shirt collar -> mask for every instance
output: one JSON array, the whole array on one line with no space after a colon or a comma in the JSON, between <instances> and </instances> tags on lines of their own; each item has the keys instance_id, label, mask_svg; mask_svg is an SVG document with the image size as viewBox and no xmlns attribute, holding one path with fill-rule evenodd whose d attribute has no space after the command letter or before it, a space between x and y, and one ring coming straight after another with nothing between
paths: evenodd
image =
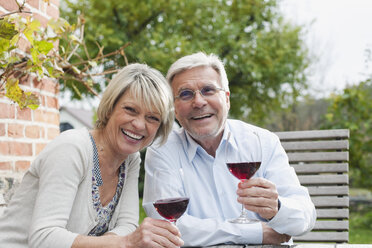
<instances>
[{"instance_id":1,"label":"shirt collar","mask_svg":"<svg viewBox=\"0 0 372 248\"><path fill-rule=\"evenodd\" d=\"M198 149L203 149L191 136L183 127L184 136L185 138L184 143L185 149L186 149L189 162L193 162L192 161L196 155ZM226 144L227 136L228 138L228 133L231 132L231 134L229 140L229 145L230 145L234 148L232 149L237 149L237 145L234 137L233 132L230 131L230 126L228 125L228 121L226 121L223 136L216 153L216 157L219 152L220 148L224 150L225 145L221 146L221 144Z\"/></svg>"}]
</instances>

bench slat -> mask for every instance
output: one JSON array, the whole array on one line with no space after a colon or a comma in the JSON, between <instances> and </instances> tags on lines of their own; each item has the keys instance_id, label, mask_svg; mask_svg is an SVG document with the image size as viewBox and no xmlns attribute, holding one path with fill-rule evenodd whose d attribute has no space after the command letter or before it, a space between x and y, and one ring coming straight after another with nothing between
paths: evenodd
<instances>
[{"instance_id":1,"label":"bench slat","mask_svg":"<svg viewBox=\"0 0 372 248\"><path fill-rule=\"evenodd\" d=\"M281 142L281 143L283 147L287 152L290 151L294 151L315 150L345 150L349 149L349 144L348 140L339 140L335 141L331 140L333 141L303 141L285 142Z\"/></svg>"},{"instance_id":2,"label":"bench slat","mask_svg":"<svg viewBox=\"0 0 372 248\"><path fill-rule=\"evenodd\" d=\"M334 130L321 130L301 131L279 132L276 133L280 139L283 147L286 151L290 164L295 170L302 185L308 188L312 200L316 208L317 216L317 220L314 229L310 232L304 235L298 237L294 237L294 242L322 242L333 243L348 242L349 216L349 180L348 176L349 166L349 141L350 133L348 129L338 129Z\"/></svg>"},{"instance_id":3,"label":"bench slat","mask_svg":"<svg viewBox=\"0 0 372 248\"><path fill-rule=\"evenodd\" d=\"M332 196L326 197L328 196L312 196L311 198L316 208L317 207L349 207L349 197L336 197Z\"/></svg>"},{"instance_id":4,"label":"bench slat","mask_svg":"<svg viewBox=\"0 0 372 248\"><path fill-rule=\"evenodd\" d=\"M341 161L345 161L345 162L349 160L349 153L347 152L298 152L294 153L288 152L287 154L290 162L314 162Z\"/></svg>"},{"instance_id":5,"label":"bench slat","mask_svg":"<svg viewBox=\"0 0 372 248\"><path fill-rule=\"evenodd\" d=\"M327 221L321 220L323 221L317 221L313 230L340 230L345 231L349 230L349 221L345 220L341 221Z\"/></svg>"},{"instance_id":6,"label":"bench slat","mask_svg":"<svg viewBox=\"0 0 372 248\"><path fill-rule=\"evenodd\" d=\"M316 164L291 164L291 165L295 170L297 174L309 174L313 173L332 172L338 173L341 172L348 172L348 164L346 163L322 163L318 164L314 163Z\"/></svg>"},{"instance_id":7,"label":"bench slat","mask_svg":"<svg viewBox=\"0 0 372 248\"><path fill-rule=\"evenodd\" d=\"M345 208L343 209L316 209L317 217L319 219L328 219L332 218L343 219L348 219L349 217L349 210Z\"/></svg>"},{"instance_id":8,"label":"bench slat","mask_svg":"<svg viewBox=\"0 0 372 248\"><path fill-rule=\"evenodd\" d=\"M299 140L318 139L348 139L350 135L350 133L348 129L335 129L333 130L321 130L299 131L277 132L274 133L281 139L279 140L296 140L301 139Z\"/></svg>"},{"instance_id":9,"label":"bench slat","mask_svg":"<svg viewBox=\"0 0 372 248\"><path fill-rule=\"evenodd\" d=\"M348 232L346 231L344 232L310 232L306 234L301 236L293 237L294 241L303 241L322 242L348 242Z\"/></svg>"},{"instance_id":10,"label":"bench slat","mask_svg":"<svg viewBox=\"0 0 372 248\"><path fill-rule=\"evenodd\" d=\"M348 196L349 194L349 187L347 186L310 186L308 187L307 187L311 196Z\"/></svg>"},{"instance_id":11,"label":"bench slat","mask_svg":"<svg viewBox=\"0 0 372 248\"><path fill-rule=\"evenodd\" d=\"M326 175L298 175L299 181L300 181L302 185L323 185L342 184L347 185L348 183L348 175L346 174L337 175L333 174L328 174Z\"/></svg>"}]
</instances>

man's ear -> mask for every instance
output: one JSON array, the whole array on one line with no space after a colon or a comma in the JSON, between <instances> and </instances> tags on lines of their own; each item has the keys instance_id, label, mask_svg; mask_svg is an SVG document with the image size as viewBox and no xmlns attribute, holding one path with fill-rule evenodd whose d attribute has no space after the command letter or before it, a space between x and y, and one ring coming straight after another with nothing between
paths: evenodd
<instances>
[{"instance_id":1,"label":"man's ear","mask_svg":"<svg viewBox=\"0 0 372 248\"><path fill-rule=\"evenodd\" d=\"M226 103L228 111L230 108L230 93L231 92L227 91L225 93L226 99Z\"/></svg>"}]
</instances>

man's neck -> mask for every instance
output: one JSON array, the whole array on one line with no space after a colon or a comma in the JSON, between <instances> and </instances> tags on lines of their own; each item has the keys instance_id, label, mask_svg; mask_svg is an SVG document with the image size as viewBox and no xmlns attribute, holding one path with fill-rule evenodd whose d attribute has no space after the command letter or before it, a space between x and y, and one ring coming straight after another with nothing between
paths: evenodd
<instances>
[{"instance_id":1,"label":"man's neck","mask_svg":"<svg viewBox=\"0 0 372 248\"><path fill-rule=\"evenodd\" d=\"M216 151L221 141L223 133L220 133L219 135L198 140L194 139L208 154L214 157L215 157L216 153Z\"/></svg>"}]
</instances>

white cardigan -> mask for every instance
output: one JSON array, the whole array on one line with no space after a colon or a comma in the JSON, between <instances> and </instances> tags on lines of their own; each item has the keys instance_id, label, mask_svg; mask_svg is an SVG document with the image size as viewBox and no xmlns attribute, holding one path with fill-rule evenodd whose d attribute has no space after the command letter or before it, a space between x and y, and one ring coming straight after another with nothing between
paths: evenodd
<instances>
[{"instance_id":1,"label":"white cardigan","mask_svg":"<svg viewBox=\"0 0 372 248\"><path fill-rule=\"evenodd\" d=\"M48 144L35 160L26 173L20 185L0 219L0 247L23 248L66 248L70 247L78 234L86 235L98 223L95 219L96 215L92 201L92 184L93 150L88 130L85 128L66 131ZM126 235L135 230L138 225L139 211L138 186L138 180L140 164L140 156L137 152L126 159L126 173L124 185L119 201L109 225L109 231L121 235Z\"/></svg>"}]
</instances>

